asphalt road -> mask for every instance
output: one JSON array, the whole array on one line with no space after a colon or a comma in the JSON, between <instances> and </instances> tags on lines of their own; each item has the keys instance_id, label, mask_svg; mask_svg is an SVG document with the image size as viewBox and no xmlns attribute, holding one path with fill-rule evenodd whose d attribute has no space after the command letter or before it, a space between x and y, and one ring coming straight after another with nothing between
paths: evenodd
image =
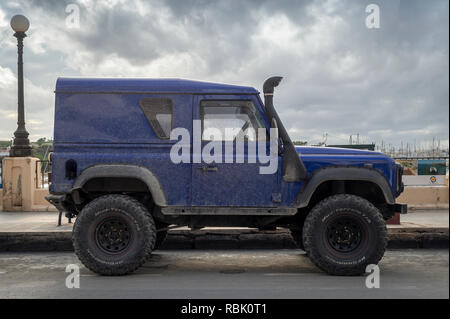
<instances>
[{"instance_id":1,"label":"asphalt road","mask_svg":"<svg viewBox=\"0 0 450 319\"><path fill-rule=\"evenodd\" d=\"M80 288L68 289L65 284L67 275L65 269L68 264L81 264L73 253L0 253L0 298L449 298L449 250L442 250L420 249L422 250L389 250L380 264L380 288L367 289L365 285L366 277L337 277L327 275L318 270L300 250L223 251L156 251L151 260L134 274L121 277L101 277L81 267Z\"/></svg>"}]
</instances>

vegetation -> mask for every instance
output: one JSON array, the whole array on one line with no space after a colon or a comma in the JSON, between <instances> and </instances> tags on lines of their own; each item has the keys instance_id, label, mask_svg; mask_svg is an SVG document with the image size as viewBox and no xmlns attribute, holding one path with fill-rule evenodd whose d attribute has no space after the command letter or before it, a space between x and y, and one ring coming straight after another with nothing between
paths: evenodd
<instances>
[{"instance_id":1,"label":"vegetation","mask_svg":"<svg viewBox=\"0 0 450 319\"><path fill-rule=\"evenodd\" d=\"M37 142L32 142L33 152L33 156L38 158L41 160L46 160L48 159L48 155L53 149L53 140L48 140L45 138L41 138L36 141Z\"/></svg>"},{"instance_id":2,"label":"vegetation","mask_svg":"<svg viewBox=\"0 0 450 319\"><path fill-rule=\"evenodd\" d=\"M0 141L0 148L5 148L11 146L11 143L13 142L9 141Z\"/></svg>"}]
</instances>

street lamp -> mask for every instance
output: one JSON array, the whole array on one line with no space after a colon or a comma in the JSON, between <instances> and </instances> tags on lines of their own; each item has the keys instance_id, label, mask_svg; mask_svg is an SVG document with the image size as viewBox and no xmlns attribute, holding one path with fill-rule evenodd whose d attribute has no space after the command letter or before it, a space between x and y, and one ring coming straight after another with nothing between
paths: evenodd
<instances>
[{"instance_id":1,"label":"street lamp","mask_svg":"<svg viewBox=\"0 0 450 319\"><path fill-rule=\"evenodd\" d=\"M10 157L22 157L31 156L32 147L31 146L28 137L29 133L27 132L25 127L24 104L23 75L23 40L26 36L25 32L29 29L29 21L24 15L16 15L12 17L10 24L12 28L15 32L14 36L17 38L18 56L18 125L17 129L14 133L14 140L10 152Z\"/></svg>"}]
</instances>

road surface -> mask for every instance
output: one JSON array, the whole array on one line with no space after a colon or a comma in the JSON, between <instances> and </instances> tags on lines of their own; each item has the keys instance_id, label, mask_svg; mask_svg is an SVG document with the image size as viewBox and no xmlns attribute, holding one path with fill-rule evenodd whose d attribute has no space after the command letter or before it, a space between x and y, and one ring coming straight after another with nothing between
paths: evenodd
<instances>
[{"instance_id":1,"label":"road surface","mask_svg":"<svg viewBox=\"0 0 450 319\"><path fill-rule=\"evenodd\" d=\"M82 267L74 253L0 253L0 298L449 298L449 250L442 250L421 249L421 250L389 250L380 264L380 288L368 289L365 284L366 276L342 277L330 276L318 270L300 250L233 250L209 251L195 250L173 251L157 251L147 263L134 274L121 277L107 277L99 276ZM64 271L69 263L80 265L80 288L67 289L66 278L69 274Z\"/></svg>"}]
</instances>

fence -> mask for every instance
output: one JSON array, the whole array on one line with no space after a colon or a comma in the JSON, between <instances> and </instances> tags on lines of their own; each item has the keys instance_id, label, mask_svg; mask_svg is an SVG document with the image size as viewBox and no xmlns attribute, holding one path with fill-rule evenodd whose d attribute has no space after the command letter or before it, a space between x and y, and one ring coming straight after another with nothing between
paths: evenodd
<instances>
[{"instance_id":1,"label":"fence","mask_svg":"<svg viewBox=\"0 0 450 319\"><path fill-rule=\"evenodd\" d=\"M48 188L49 184L50 182L51 184L52 170L51 161L45 160L38 160L40 161L36 161L36 166L35 170L36 174L36 188Z\"/></svg>"},{"instance_id":2,"label":"fence","mask_svg":"<svg viewBox=\"0 0 450 319\"><path fill-rule=\"evenodd\" d=\"M437 186L442 185L446 185L447 183L449 164L449 157L394 157L394 160L402 166L404 170L403 181L406 186L426 186L433 185Z\"/></svg>"}]
</instances>

